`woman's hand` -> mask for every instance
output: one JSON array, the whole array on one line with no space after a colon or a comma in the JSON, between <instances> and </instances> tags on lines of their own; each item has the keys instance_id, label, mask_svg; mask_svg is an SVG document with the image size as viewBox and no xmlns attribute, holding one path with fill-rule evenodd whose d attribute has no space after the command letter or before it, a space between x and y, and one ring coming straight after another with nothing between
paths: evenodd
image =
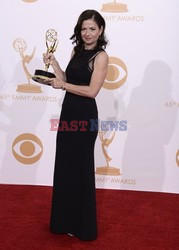
<instances>
[{"instance_id":1,"label":"woman's hand","mask_svg":"<svg viewBox=\"0 0 179 250\"><path fill-rule=\"evenodd\" d=\"M47 80L48 82L49 83L50 83L53 88L57 89L61 89L65 90L65 82L64 82L58 77L56 78L51 78Z\"/></svg>"},{"instance_id":2,"label":"woman's hand","mask_svg":"<svg viewBox=\"0 0 179 250\"><path fill-rule=\"evenodd\" d=\"M44 53L43 56L43 61L45 65L53 65L51 64L57 63L57 61L53 53Z\"/></svg>"}]
</instances>

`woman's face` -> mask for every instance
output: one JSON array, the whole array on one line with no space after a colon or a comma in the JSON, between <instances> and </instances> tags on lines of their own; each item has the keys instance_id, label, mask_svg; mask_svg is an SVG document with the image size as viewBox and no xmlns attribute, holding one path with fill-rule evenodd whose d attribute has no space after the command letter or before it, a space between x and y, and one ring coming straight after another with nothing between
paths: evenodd
<instances>
[{"instance_id":1,"label":"woman's face","mask_svg":"<svg viewBox=\"0 0 179 250\"><path fill-rule=\"evenodd\" d=\"M86 49L91 49L95 47L97 43L98 39L101 34L103 30L103 27L99 28L96 22L92 19L88 19L88 20L83 21L81 29L81 37L84 43Z\"/></svg>"}]
</instances>

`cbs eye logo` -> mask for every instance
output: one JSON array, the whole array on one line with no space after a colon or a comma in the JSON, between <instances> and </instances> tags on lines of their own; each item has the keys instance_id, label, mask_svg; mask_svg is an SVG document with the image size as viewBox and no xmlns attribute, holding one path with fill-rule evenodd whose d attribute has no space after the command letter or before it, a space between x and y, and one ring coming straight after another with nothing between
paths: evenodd
<instances>
[{"instance_id":1,"label":"cbs eye logo","mask_svg":"<svg viewBox=\"0 0 179 250\"><path fill-rule=\"evenodd\" d=\"M36 162L41 158L43 151L43 145L39 138L36 136L32 134L28 133L24 134L22 134L17 137L14 141L12 145L12 151L15 158L20 162L24 164L32 164Z\"/></svg>"},{"instance_id":2,"label":"cbs eye logo","mask_svg":"<svg viewBox=\"0 0 179 250\"><path fill-rule=\"evenodd\" d=\"M178 168L179 166L179 149L176 154L176 161Z\"/></svg>"},{"instance_id":3,"label":"cbs eye logo","mask_svg":"<svg viewBox=\"0 0 179 250\"><path fill-rule=\"evenodd\" d=\"M39 0L21 0L28 3L30 3L35 2Z\"/></svg>"},{"instance_id":4,"label":"cbs eye logo","mask_svg":"<svg viewBox=\"0 0 179 250\"><path fill-rule=\"evenodd\" d=\"M116 57L109 57L108 71L107 74L105 81L103 85L104 88L112 90L115 89L120 88L125 82L127 78L128 74L127 68L124 62L118 58Z\"/></svg>"}]
</instances>

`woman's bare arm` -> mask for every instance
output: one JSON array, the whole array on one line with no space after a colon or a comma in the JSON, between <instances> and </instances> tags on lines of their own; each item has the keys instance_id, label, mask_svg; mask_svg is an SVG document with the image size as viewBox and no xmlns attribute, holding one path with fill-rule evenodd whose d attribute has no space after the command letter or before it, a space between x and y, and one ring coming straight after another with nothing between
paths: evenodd
<instances>
[{"instance_id":1,"label":"woman's bare arm","mask_svg":"<svg viewBox=\"0 0 179 250\"><path fill-rule=\"evenodd\" d=\"M60 88L63 86L64 86L67 92L73 93L77 95L84 96L92 98L95 98L101 88L104 83L105 78L106 78L108 66L108 56L106 52L101 52L96 56L94 64L94 68L89 86L81 85L77 85L66 82L66 83L62 80L58 78L55 79L55 78L51 80L51 83L54 88Z\"/></svg>"}]
</instances>

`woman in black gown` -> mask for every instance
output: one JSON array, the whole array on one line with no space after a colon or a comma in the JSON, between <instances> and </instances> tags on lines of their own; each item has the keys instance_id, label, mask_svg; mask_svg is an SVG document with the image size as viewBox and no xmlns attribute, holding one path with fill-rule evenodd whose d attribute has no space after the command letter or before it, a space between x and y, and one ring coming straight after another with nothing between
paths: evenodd
<instances>
[{"instance_id":1,"label":"woman in black gown","mask_svg":"<svg viewBox=\"0 0 179 250\"><path fill-rule=\"evenodd\" d=\"M96 122L98 118L98 113L95 98L103 84L107 73L108 63L108 55L104 50L107 43L104 33L105 29L105 22L102 16L96 10L85 10L80 16L74 29L74 33L71 38L75 46L69 63L64 73L52 53L44 54L44 62L51 64L57 77L50 80L52 87L66 90L60 117L59 130L57 134L57 140L53 192L50 225L51 232L62 234L64 233L78 237L81 240L95 240L97 236L96 205L95 188L94 161L94 146L98 131L91 126L91 123Z\"/></svg>"}]
</instances>

